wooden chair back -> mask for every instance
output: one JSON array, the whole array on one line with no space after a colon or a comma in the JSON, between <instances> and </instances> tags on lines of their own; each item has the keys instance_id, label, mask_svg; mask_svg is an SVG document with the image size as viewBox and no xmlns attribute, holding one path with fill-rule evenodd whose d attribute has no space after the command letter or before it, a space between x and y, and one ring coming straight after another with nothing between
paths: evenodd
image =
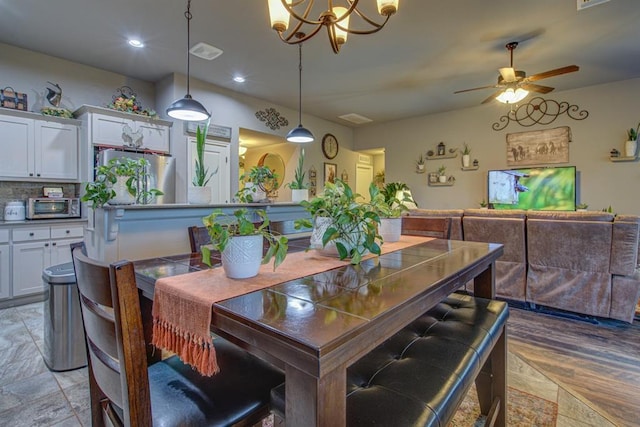
<instances>
[{"instance_id":1,"label":"wooden chair back","mask_svg":"<svg viewBox=\"0 0 640 427\"><path fill-rule=\"evenodd\" d=\"M196 253L200 252L201 246L206 245L210 243L210 237L207 230L205 226L190 226L188 230L191 252Z\"/></svg>"},{"instance_id":2,"label":"wooden chair back","mask_svg":"<svg viewBox=\"0 0 640 427\"><path fill-rule=\"evenodd\" d=\"M152 422L149 385L144 335L137 287L132 263L125 261L107 265L91 259L84 254L81 247L74 247L72 251L87 344L92 418L94 426L101 425L151 426ZM124 414L121 420L119 413Z\"/></svg>"},{"instance_id":3,"label":"wooden chair back","mask_svg":"<svg viewBox=\"0 0 640 427\"><path fill-rule=\"evenodd\" d=\"M402 229L401 233L405 235L412 235L433 237L445 239L449 239L451 230L451 217L434 217L412 216L402 216Z\"/></svg>"}]
</instances>

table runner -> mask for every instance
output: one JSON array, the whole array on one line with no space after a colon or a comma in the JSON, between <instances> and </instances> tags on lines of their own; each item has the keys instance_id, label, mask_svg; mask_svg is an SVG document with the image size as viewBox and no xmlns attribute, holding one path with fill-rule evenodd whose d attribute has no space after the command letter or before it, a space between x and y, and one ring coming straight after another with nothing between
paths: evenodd
<instances>
[{"instance_id":1,"label":"table runner","mask_svg":"<svg viewBox=\"0 0 640 427\"><path fill-rule=\"evenodd\" d=\"M152 344L177 354L181 360L195 368L203 375L210 376L219 371L210 330L213 303L269 287L277 284L348 265L349 261L342 261L337 258L322 256L313 250L308 252L300 252L290 253L276 271L273 271L273 260L269 263L261 266L257 276L246 279L233 279L227 278L222 268L217 268L158 279L155 285L153 307L153 333ZM426 242L434 239L421 236L402 236L400 241L382 244L381 249L383 254Z\"/></svg>"}]
</instances>

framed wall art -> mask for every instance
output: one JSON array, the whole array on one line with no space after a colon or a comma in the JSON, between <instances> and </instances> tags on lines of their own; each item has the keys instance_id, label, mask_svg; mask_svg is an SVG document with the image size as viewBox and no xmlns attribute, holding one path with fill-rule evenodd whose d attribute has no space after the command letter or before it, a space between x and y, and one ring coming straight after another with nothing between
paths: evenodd
<instances>
[{"instance_id":1,"label":"framed wall art","mask_svg":"<svg viewBox=\"0 0 640 427\"><path fill-rule=\"evenodd\" d=\"M550 129L515 133L510 133L506 135L506 154L508 166L516 166L535 165L557 163L569 163L569 143L571 140L571 131L569 126Z\"/></svg>"},{"instance_id":2,"label":"framed wall art","mask_svg":"<svg viewBox=\"0 0 640 427\"><path fill-rule=\"evenodd\" d=\"M337 173L337 164L331 163L324 163L324 182L330 182L334 184Z\"/></svg>"}]
</instances>

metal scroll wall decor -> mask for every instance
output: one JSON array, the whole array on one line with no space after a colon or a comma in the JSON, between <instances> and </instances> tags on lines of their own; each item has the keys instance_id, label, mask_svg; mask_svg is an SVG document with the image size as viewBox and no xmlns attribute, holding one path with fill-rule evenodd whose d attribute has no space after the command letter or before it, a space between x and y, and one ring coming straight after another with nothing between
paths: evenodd
<instances>
[{"instance_id":1,"label":"metal scroll wall decor","mask_svg":"<svg viewBox=\"0 0 640 427\"><path fill-rule=\"evenodd\" d=\"M534 97L528 103L519 105L516 109L512 109L508 114L500 117L498 122L493 123L492 128L495 132L505 129L510 122L515 122L524 127L529 127L537 124L544 125L548 125L557 119L560 115L565 114L572 119L577 120L583 120L587 118L589 114L586 110L580 110L577 105L572 105L567 102L558 102L554 100L546 100L540 97Z\"/></svg>"},{"instance_id":2,"label":"metal scroll wall decor","mask_svg":"<svg viewBox=\"0 0 640 427\"><path fill-rule=\"evenodd\" d=\"M258 111L255 114L256 118L263 122L265 122L265 126L269 127L272 130L280 129L280 127L285 127L289 125L288 120L278 112L275 108L269 107L264 110Z\"/></svg>"}]
</instances>

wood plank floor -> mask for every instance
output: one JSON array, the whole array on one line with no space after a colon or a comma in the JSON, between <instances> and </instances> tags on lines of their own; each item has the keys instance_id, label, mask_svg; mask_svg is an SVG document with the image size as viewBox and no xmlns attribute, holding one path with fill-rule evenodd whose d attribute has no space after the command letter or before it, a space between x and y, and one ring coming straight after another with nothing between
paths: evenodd
<instances>
[{"instance_id":1,"label":"wood plank floor","mask_svg":"<svg viewBox=\"0 0 640 427\"><path fill-rule=\"evenodd\" d=\"M509 350L517 355L556 382L570 389L610 416L613 423L620 426L640 426L640 322L636 320L632 325L616 321L600 320L597 324L519 309L511 307L511 313L508 325L509 329Z\"/></svg>"}]
</instances>

